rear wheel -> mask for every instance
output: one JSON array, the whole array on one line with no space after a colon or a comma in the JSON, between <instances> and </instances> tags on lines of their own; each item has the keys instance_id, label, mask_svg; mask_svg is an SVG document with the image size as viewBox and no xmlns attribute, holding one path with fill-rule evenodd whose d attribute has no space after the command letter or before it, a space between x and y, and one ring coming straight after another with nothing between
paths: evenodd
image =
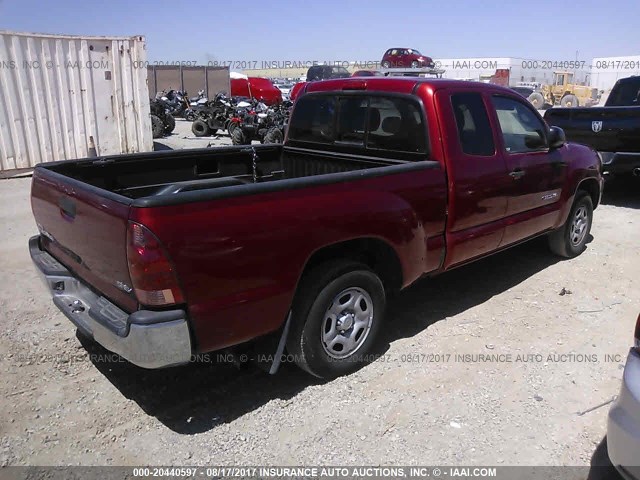
<instances>
[{"instance_id":1,"label":"rear wheel","mask_svg":"<svg viewBox=\"0 0 640 480\"><path fill-rule=\"evenodd\" d=\"M165 126L163 122L159 117L155 115L151 115L152 130L152 134L153 138L160 138L163 136L164 132Z\"/></svg>"},{"instance_id":2,"label":"rear wheel","mask_svg":"<svg viewBox=\"0 0 640 480\"><path fill-rule=\"evenodd\" d=\"M412 61L411 66L413 68L418 68L419 64L420 63L416 61Z\"/></svg>"},{"instance_id":3,"label":"rear wheel","mask_svg":"<svg viewBox=\"0 0 640 480\"><path fill-rule=\"evenodd\" d=\"M237 145L242 145L246 144L247 139L244 133L241 128L237 127L232 130L231 136L232 144Z\"/></svg>"},{"instance_id":4,"label":"rear wheel","mask_svg":"<svg viewBox=\"0 0 640 480\"><path fill-rule=\"evenodd\" d=\"M390 62L388 61L383 61L382 64L381 64L383 68L389 68L390 66Z\"/></svg>"},{"instance_id":5,"label":"rear wheel","mask_svg":"<svg viewBox=\"0 0 640 480\"><path fill-rule=\"evenodd\" d=\"M167 114L165 119L164 134L168 134L172 133L175 128L175 119L172 115L168 114Z\"/></svg>"},{"instance_id":6,"label":"rear wheel","mask_svg":"<svg viewBox=\"0 0 640 480\"><path fill-rule=\"evenodd\" d=\"M264 137L264 144L270 144L283 143L283 137L282 133L279 128L273 127L267 131Z\"/></svg>"},{"instance_id":7,"label":"rear wheel","mask_svg":"<svg viewBox=\"0 0 640 480\"><path fill-rule=\"evenodd\" d=\"M197 137L203 137L209 135L210 131L208 124L204 120L196 119L192 125L192 130L193 134Z\"/></svg>"},{"instance_id":8,"label":"rear wheel","mask_svg":"<svg viewBox=\"0 0 640 480\"><path fill-rule=\"evenodd\" d=\"M563 107L571 108L579 106L579 102L577 97L575 95L569 94L570 95L565 95L561 100L560 105Z\"/></svg>"},{"instance_id":9,"label":"rear wheel","mask_svg":"<svg viewBox=\"0 0 640 480\"><path fill-rule=\"evenodd\" d=\"M585 250L592 223L593 215L593 203L588 193L581 190L577 192L575 200L566 222L561 228L549 234L549 246L552 252L560 256L568 258L572 258L580 254Z\"/></svg>"},{"instance_id":10,"label":"rear wheel","mask_svg":"<svg viewBox=\"0 0 640 480\"><path fill-rule=\"evenodd\" d=\"M372 360L369 356L382 323L386 303L384 287L380 278L365 265L347 260L336 260L319 266L304 276L301 282L292 307L292 329L287 340L287 349L299 367L320 378L331 378L353 372Z\"/></svg>"}]
</instances>

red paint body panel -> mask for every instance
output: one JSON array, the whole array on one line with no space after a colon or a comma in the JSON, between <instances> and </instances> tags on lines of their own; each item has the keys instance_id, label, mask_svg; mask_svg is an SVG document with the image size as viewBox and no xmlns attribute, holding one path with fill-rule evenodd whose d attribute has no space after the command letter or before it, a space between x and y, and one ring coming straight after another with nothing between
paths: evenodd
<instances>
[{"instance_id":1,"label":"red paint body panel","mask_svg":"<svg viewBox=\"0 0 640 480\"><path fill-rule=\"evenodd\" d=\"M71 186L66 183L64 177L57 178L45 170L44 175L36 169L32 180L31 201L33 213L41 233L45 233L42 238L43 246L71 271L86 282L93 286L106 297L126 311L131 312L137 310L137 300L113 285L117 280L131 286L126 254L126 234L129 206L96 195L80 186ZM71 218L63 213L60 203L63 199L75 207L75 217Z\"/></svg>"},{"instance_id":2,"label":"red paint body panel","mask_svg":"<svg viewBox=\"0 0 640 480\"><path fill-rule=\"evenodd\" d=\"M249 77L248 80L244 79L230 79L231 89L231 96L241 96L253 98L263 102L267 105L274 105L282 102L282 93L271 81L265 78L257 77Z\"/></svg>"},{"instance_id":3,"label":"red paint body panel","mask_svg":"<svg viewBox=\"0 0 640 480\"><path fill-rule=\"evenodd\" d=\"M444 172L438 168L366 179L359 181L204 202L195 204L150 208L133 208L131 218L147 226L161 239L173 261L184 289L194 331L201 351L208 351L239 343L277 329L284 320L299 278L307 261L315 251L325 246L356 238L379 238L392 246L399 256L402 265L404 284L409 284L440 263L442 241L435 240L444 233L445 185Z\"/></svg>"},{"instance_id":4,"label":"red paint body panel","mask_svg":"<svg viewBox=\"0 0 640 480\"><path fill-rule=\"evenodd\" d=\"M489 84L401 77L364 77L307 83L307 92L345 91L345 87L416 95L424 106L429 138L429 159L439 163L423 169L332 183L311 184L298 188L166 206L130 207L99 195L100 189L73 191L78 210L75 223L69 224L61 217L57 202L69 186L61 175L35 170L32 195L33 209L37 222L85 261L88 268L75 267L80 276L125 309L135 309L131 299L111 285L116 280L127 281L125 241L127 218L140 223L150 229L165 247L182 286L198 350L204 352L242 343L278 329L283 324L301 275L310 257L321 248L357 238L374 238L386 242L396 253L402 268L402 287L427 274L435 274L490 254L561 225L566 220L577 188L582 181L595 182L601 191L602 181L597 153L584 146L568 144L554 151L518 156L505 154L495 112L491 110L491 94L505 95L527 102L512 91ZM496 146L495 154L488 157L471 157L461 151L450 96L452 92L481 92L487 108ZM527 170L527 181L518 183L508 173L516 166ZM51 252L70 267L74 260L60 248ZM546 203L540 197L555 193L559 194Z\"/></svg>"}]
</instances>

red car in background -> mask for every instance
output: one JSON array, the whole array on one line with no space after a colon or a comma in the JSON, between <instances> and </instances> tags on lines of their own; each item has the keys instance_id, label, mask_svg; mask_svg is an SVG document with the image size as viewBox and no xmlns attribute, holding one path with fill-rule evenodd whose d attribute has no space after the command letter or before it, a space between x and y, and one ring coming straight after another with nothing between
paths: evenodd
<instances>
[{"instance_id":1,"label":"red car in background","mask_svg":"<svg viewBox=\"0 0 640 480\"><path fill-rule=\"evenodd\" d=\"M282 102L282 93L269 79L258 77L250 77L246 78L230 78L231 90L231 96L236 96L249 97L263 102L268 106L280 103Z\"/></svg>"},{"instance_id":2,"label":"red car in background","mask_svg":"<svg viewBox=\"0 0 640 480\"><path fill-rule=\"evenodd\" d=\"M382 68L410 68L427 67L434 68L435 64L432 58L421 54L418 50L409 48L390 48L385 53L381 61Z\"/></svg>"}]
</instances>

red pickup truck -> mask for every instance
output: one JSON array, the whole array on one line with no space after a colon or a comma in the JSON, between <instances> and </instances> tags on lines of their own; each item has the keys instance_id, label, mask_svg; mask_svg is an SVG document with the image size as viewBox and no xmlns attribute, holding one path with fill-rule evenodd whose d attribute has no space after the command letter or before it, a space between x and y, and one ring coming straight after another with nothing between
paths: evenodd
<instances>
[{"instance_id":1,"label":"red pickup truck","mask_svg":"<svg viewBox=\"0 0 640 480\"><path fill-rule=\"evenodd\" d=\"M599 155L588 147L566 143L561 129L549 127L526 100L511 90L494 85L438 79L368 77L311 82L295 104L284 144L144 153L43 164L35 167L32 184L32 209L40 233L29 240L30 253L58 307L86 335L140 367L157 368L189 362L194 353L209 352L271 337L274 373L286 347L287 357L315 376L330 377L351 372L367 361L367 355L382 325L387 296L423 277L445 271L541 235L548 235L552 252L570 258L584 251L595 208L600 200L603 183Z\"/></svg>"}]
</instances>

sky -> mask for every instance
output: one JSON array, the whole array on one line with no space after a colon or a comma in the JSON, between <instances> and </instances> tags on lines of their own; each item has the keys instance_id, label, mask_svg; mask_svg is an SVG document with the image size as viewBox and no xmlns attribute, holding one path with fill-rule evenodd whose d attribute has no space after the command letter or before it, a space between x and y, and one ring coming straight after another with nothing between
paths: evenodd
<instances>
[{"instance_id":1,"label":"sky","mask_svg":"<svg viewBox=\"0 0 640 480\"><path fill-rule=\"evenodd\" d=\"M391 1L335 0L310 1L288 0L226 2L192 0L188 2L112 0L101 2L73 0L0 0L0 30L62 34L120 36L145 35L147 43L147 60L154 62L194 61L200 64L216 61L352 61L379 60L386 49L393 47L410 47L434 58L511 57L552 61L583 60L606 56L640 55L640 0L579 1L568 4L555 0L458 1L396 0Z\"/></svg>"}]
</instances>

